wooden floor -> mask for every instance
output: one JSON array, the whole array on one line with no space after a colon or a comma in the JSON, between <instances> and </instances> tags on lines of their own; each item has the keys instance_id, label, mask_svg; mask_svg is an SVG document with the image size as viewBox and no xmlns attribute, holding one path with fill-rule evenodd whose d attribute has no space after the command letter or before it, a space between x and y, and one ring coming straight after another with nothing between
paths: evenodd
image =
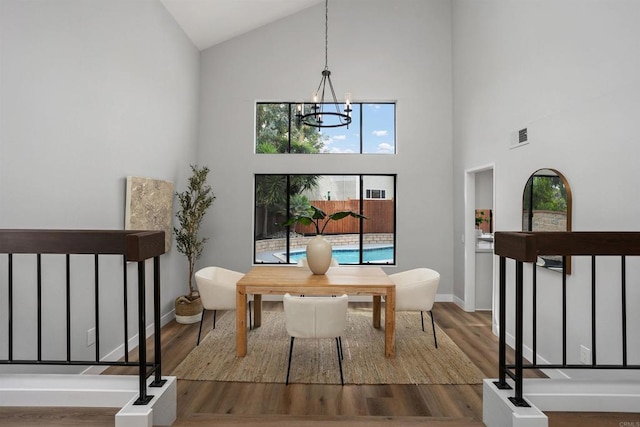
<instances>
[{"instance_id":1,"label":"wooden floor","mask_svg":"<svg viewBox=\"0 0 640 427\"><path fill-rule=\"evenodd\" d=\"M265 384L178 380L177 427L206 426L278 427L283 426L315 427L329 425L337 427L348 426L445 426L449 427L482 426L482 385L339 385ZM497 339L491 332L491 318L488 312L466 313L453 303L436 303L434 310L436 322L469 357L488 378L497 378ZM0 425L6 427L21 426L114 426L113 416L117 410L70 408L0 408ZM171 322L162 329L163 359L163 372L166 376L180 363L195 346L199 324L181 325ZM592 427L618 427L622 425L640 425L640 414L549 413L549 427L569 426ZM264 302L264 310L282 310L280 303ZM136 373L118 368L110 368L108 373ZM205 326L211 327L211 313L206 313ZM531 371L528 376L542 376Z\"/></svg>"}]
</instances>

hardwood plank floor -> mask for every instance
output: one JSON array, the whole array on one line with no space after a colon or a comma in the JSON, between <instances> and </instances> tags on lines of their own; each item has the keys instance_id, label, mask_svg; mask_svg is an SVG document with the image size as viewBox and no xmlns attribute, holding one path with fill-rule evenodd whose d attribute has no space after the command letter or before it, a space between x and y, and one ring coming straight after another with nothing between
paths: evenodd
<instances>
[{"instance_id":1,"label":"hardwood plank floor","mask_svg":"<svg viewBox=\"0 0 640 427\"><path fill-rule=\"evenodd\" d=\"M178 417L174 427L217 426L269 427L274 426L319 426L329 424L333 426L437 426L482 426L482 385L339 385L265 384L179 380L178 385ZM436 303L434 311L436 322L472 360L487 378L497 378L497 338L491 333L491 316L489 312L466 313L453 303ZM0 425L9 427L18 426L63 426L86 425L89 419L92 426L113 426L115 410L84 408L0 408ZM163 371L166 376L182 361L195 346L199 324L183 325L171 322L162 329ZM625 422L640 423L640 414L593 414L549 413L549 426L613 427ZM136 374L131 368L109 368L107 374ZM281 303L265 302L264 309L282 311ZM209 332L211 327L211 313L206 313L204 334ZM528 376L543 376L537 371L527 371ZM353 307L366 306L366 303L351 303Z\"/></svg>"}]
</instances>

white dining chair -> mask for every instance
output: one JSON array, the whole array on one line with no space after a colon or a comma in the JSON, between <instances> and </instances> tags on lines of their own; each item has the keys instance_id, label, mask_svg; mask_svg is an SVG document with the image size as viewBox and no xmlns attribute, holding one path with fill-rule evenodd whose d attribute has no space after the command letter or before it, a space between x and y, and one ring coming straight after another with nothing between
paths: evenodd
<instances>
[{"instance_id":1,"label":"white dining chair","mask_svg":"<svg viewBox=\"0 0 640 427\"><path fill-rule=\"evenodd\" d=\"M396 312L403 311L420 311L421 315L422 329L425 332L423 315L424 311L428 311L431 318L435 347L438 348L434 320L434 316L432 310L436 295L440 279L440 275L437 271L427 268L418 268L388 275L396 285Z\"/></svg>"},{"instance_id":2,"label":"white dining chair","mask_svg":"<svg viewBox=\"0 0 640 427\"><path fill-rule=\"evenodd\" d=\"M340 372L341 384L344 385L342 365L343 354L341 337L346 329L348 298L347 294L337 297L304 297L292 296L286 293L283 300L286 330L291 337L286 382L288 386L295 337L296 338L335 338Z\"/></svg>"},{"instance_id":3,"label":"white dining chair","mask_svg":"<svg viewBox=\"0 0 640 427\"><path fill-rule=\"evenodd\" d=\"M205 312L208 310L213 310L213 329L215 329L216 323L216 314L217 310L236 310L236 284L244 275L243 273L215 266L210 266L198 270L195 274L195 278L203 307L203 311L198 336L197 345L199 345ZM251 303L253 300L253 295L247 295L248 302L249 322L249 328L251 328Z\"/></svg>"}]
</instances>

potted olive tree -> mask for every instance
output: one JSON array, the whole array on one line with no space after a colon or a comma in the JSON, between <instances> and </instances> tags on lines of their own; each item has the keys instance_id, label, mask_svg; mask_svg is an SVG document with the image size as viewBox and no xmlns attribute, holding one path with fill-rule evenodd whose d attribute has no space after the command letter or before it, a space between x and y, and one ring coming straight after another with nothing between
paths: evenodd
<instances>
[{"instance_id":1,"label":"potted olive tree","mask_svg":"<svg viewBox=\"0 0 640 427\"><path fill-rule=\"evenodd\" d=\"M187 190L176 194L180 208L176 215L178 226L173 229L176 240L177 251L186 256L188 263L188 294L178 297L175 301L175 314L177 323L194 323L199 321L202 314L202 306L199 294L194 286L193 279L195 264L196 260L201 256L205 244L208 239L199 237L198 233L204 215L215 199L211 188L206 182L209 168L205 166L201 167L191 165L192 175L189 179Z\"/></svg>"}]
</instances>

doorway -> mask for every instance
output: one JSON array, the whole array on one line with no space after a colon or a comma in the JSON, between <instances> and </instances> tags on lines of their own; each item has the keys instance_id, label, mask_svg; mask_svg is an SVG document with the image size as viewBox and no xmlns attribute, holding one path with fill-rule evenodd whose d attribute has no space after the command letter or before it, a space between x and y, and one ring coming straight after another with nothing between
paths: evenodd
<instances>
[{"instance_id":1,"label":"doorway","mask_svg":"<svg viewBox=\"0 0 640 427\"><path fill-rule=\"evenodd\" d=\"M492 235L495 225L495 164L490 164L470 169L465 172L464 250L465 270L464 307L465 311L487 310L493 311L494 307L495 273L496 269L493 248ZM489 227L485 223L482 234L477 229L477 211L490 212L488 216L482 216L481 222L487 220L491 221Z\"/></svg>"}]
</instances>

